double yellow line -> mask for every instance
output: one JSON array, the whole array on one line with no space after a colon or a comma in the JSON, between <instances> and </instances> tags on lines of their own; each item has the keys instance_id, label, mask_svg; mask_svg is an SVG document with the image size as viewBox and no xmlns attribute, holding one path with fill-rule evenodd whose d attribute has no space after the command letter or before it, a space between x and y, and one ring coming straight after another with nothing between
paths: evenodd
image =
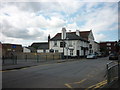
<instances>
[{"instance_id":1,"label":"double yellow line","mask_svg":"<svg viewBox=\"0 0 120 90\"><path fill-rule=\"evenodd\" d=\"M106 83L107 85L107 80L105 80L103 81L98 83L89 87L84 90L87 90L92 89L93 90L97 88L101 88L100 87L105 85Z\"/></svg>"},{"instance_id":2,"label":"double yellow line","mask_svg":"<svg viewBox=\"0 0 120 90\"><path fill-rule=\"evenodd\" d=\"M93 90L97 88L99 88L105 85L106 83L107 85L107 80L105 80L103 81L98 83L94 85L90 86L84 90L87 90L92 89ZM78 84L82 83L88 79L84 79L78 82L68 83L64 84L65 86L73 90L74 88L71 86L74 84Z\"/></svg>"},{"instance_id":3,"label":"double yellow line","mask_svg":"<svg viewBox=\"0 0 120 90\"><path fill-rule=\"evenodd\" d=\"M78 84L82 83L88 79L83 79L83 80L76 82L70 83L66 83L65 86L67 86L67 87L72 89L74 88L70 85L77 84Z\"/></svg>"}]
</instances>

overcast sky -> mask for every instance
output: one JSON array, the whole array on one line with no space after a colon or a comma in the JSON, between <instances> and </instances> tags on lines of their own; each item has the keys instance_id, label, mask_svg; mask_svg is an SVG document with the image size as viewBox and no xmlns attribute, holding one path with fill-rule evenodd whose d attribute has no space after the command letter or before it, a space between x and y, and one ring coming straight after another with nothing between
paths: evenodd
<instances>
[{"instance_id":1,"label":"overcast sky","mask_svg":"<svg viewBox=\"0 0 120 90\"><path fill-rule=\"evenodd\" d=\"M22 44L23 46L27 46L34 42L42 42L47 41L47 38L50 33L51 38L52 37L57 33L61 32L62 27L65 27L69 32L69 30L74 31L77 29L81 31L92 30L96 41L111 41L118 40L118 3L116 2L81 2L81 0L66 0L68 1L59 2L61 1L50 2L46 1L46 2L39 1L41 2L2 2L0 6L0 15L1 21L0 19L1 29L1 33L0 31L1 36L0 41L3 43L7 43Z\"/></svg>"}]
</instances>

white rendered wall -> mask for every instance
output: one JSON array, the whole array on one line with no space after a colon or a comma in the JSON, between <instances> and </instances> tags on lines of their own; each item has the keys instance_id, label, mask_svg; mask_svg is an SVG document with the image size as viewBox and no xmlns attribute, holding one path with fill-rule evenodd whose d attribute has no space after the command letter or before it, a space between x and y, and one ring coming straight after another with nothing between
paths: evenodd
<instances>
[{"instance_id":1,"label":"white rendered wall","mask_svg":"<svg viewBox=\"0 0 120 90\"><path fill-rule=\"evenodd\" d=\"M31 52L30 49L26 48L23 48L23 52L26 53L30 53Z\"/></svg>"}]
</instances>

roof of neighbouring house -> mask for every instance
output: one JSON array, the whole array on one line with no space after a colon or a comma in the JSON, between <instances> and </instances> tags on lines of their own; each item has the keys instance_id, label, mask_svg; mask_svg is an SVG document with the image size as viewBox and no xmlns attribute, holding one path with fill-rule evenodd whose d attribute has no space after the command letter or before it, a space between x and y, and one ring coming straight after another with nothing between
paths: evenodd
<instances>
[{"instance_id":1,"label":"roof of neighbouring house","mask_svg":"<svg viewBox=\"0 0 120 90\"><path fill-rule=\"evenodd\" d=\"M68 40L80 40L88 42L88 41L80 36L76 35L76 32L67 32L66 34L66 38L68 38ZM49 40L62 40L61 37L61 33L57 33L54 37Z\"/></svg>"},{"instance_id":2,"label":"roof of neighbouring house","mask_svg":"<svg viewBox=\"0 0 120 90\"><path fill-rule=\"evenodd\" d=\"M38 49L49 49L49 47L48 42L36 42L38 43L34 43L30 46L35 48Z\"/></svg>"},{"instance_id":3,"label":"roof of neighbouring house","mask_svg":"<svg viewBox=\"0 0 120 90\"><path fill-rule=\"evenodd\" d=\"M104 44L109 43L117 43L117 41L103 41L99 43L106 43Z\"/></svg>"},{"instance_id":4,"label":"roof of neighbouring house","mask_svg":"<svg viewBox=\"0 0 120 90\"><path fill-rule=\"evenodd\" d=\"M2 43L2 45L11 45L22 46L21 44L16 44L6 43Z\"/></svg>"},{"instance_id":5,"label":"roof of neighbouring house","mask_svg":"<svg viewBox=\"0 0 120 90\"><path fill-rule=\"evenodd\" d=\"M80 33L81 37L87 40L88 40L88 37L91 31L80 31Z\"/></svg>"}]
</instances>

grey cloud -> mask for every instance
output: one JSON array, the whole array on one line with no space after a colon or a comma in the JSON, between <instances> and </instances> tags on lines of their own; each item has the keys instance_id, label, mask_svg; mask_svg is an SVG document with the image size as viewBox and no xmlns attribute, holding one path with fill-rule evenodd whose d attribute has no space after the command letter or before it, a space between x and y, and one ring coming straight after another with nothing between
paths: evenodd
<instances>
[{"instance_id":1,"label":"grey cloud","mask_svg":"<svg viewBox=\"0 0 120 90\"><path fill-rule=\"evenodd\" d=\"M36 29L36 33L32 35L31 36L28 32L30 31L26 29L20 29L15 27L11 25L10 26L10 22L9 24L8 22L4 20L2 24L1 23L2 27L2 34L8 37L15 38L23 39L34 40L38 37L41 36L41 37L45 34L41 31L42 32L38 32Z\"/></svg>"},{"instance_id":2,"label":"grey cloud","mask_svg":"<svg viewBox=\"0 0 120 90\"><path fill-rule=\"evenodd\" d=\"M47 11L47 12L51 10L57 10L58 8L59 3L55 2L9 2L7 3L9 7L9 5L14 5L21 9L21 10L28 11L37 12L42 10L43 11Z\"/></svg>"}]
</instances>

